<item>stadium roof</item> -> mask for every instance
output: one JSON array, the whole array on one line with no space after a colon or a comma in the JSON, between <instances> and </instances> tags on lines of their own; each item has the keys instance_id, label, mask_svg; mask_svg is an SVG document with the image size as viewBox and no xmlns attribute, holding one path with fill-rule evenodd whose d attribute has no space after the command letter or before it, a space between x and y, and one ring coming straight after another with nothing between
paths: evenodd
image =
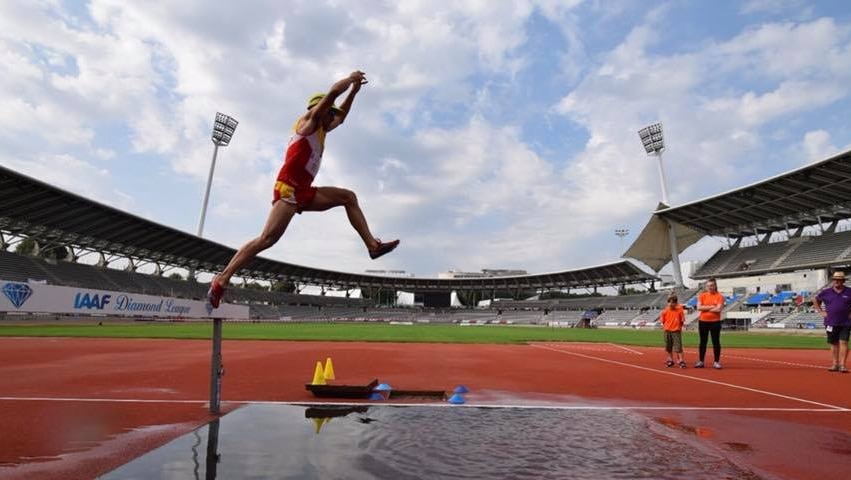
<instances>
[{"instance_id":1,"label":"stadium roof","mask_svg":"<svg viewBox=\"0 0 851 480\"><path fill-rule=\"evenodd\" d=\"M744 187L675 207L659 206L647 227L624 255L642 261L657 271L671 260L666 229L659 229L660 220L671 221L677 233L678 249L683 250L704 236L721 236L729 238L741 238L787 230L851 218L851 149L832 157Z\"/></svg>"},{"instance_id":2,"label":"stadium roof","mask_svg":"<svg viewBox=\"0 0 851 480\"><path fill-rule=\"evenodd\" d=\"M744 237L784 230L801 226L814 225L842 219L851 218L851 149L835 156L747 186L680 206L661 209L654 213L659 216L711 236Z\"/></svg>"},{"instance_id":3,"label":"stadium roof","mask_svg":"<svg viewBox=\"0 0 851 480\"><path fill-rule=\"evenodd\" d=\"M149 261L199 271L219 272L223 269L235 252L232 248L142 218L85 198L0 166L0 232L35 238L43 247L49 244L69 245L141 261ZM657 279L628 261L623 261L580 269L533 275L455 279L439 279L377 276L333 271L301 266L259 257L239 273L248 277L269 280L280 280L342 288L390 288L409 291L448 291L453 290L575 288L641 283Z\"/></svg>"}]
</instances>

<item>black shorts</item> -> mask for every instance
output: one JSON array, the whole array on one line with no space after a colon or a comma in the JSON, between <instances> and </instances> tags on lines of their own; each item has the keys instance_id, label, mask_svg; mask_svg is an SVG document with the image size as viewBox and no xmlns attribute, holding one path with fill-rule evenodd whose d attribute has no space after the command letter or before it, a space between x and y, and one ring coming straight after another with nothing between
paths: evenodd
<instances>
[{"instance_id":1,"label":"black shorts","mask_svg":"<svg viewBox=\"0 0 851 480\"><path fill-rule=\"evenodd\" d=\"M836 344L841 341L848 342L851 335L851 325L847 325L843 326L833 326L831 331L826 331L827 339L828 344Z\"/></svg>"}]
</instances>

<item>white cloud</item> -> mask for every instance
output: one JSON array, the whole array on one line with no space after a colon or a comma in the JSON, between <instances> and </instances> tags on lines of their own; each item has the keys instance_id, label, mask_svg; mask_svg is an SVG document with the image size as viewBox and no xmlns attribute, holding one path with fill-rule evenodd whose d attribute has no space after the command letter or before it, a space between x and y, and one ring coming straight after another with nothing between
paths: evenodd
<instances>
[{"instance_id":1,"label":"white cloud","mask_svg":"<svg viewBox=\"0 0 851 480\"><path fill-rule=\"evenodd\" d=\"M174 153L180 138L179 131L172 119L163 110L152 104L146 104L138 107L138 111L128 121L133 131L132 142L134 149L139 152Z\"/></svg>"},{"instance_id":2,"label":"white cloud","mask_svg":"<svg viewBox=\"0 0 851 480\"><path fill-rule=\"evenodd\" d=\"M0 98L0 110L3 114L0 118L0 138L16 137L28 132L45 132L43 139L49 143L86 144L91 141L94 136L93 130L77 124L77 119L72 113L64 111L60 106L54 103L49 103L33 105L16 98Z\"/></svg>"},{"instance_id":3,"label":"white cloud","mask_svg":"<svg viewBox=\"0 0 851 480\"><path fill-rule=\"evenodd\" d=\"M109 160L115 158L116 154L114 150L102 148L96 148L93 153L97 158L104 160Z\"/></svg>"},{"instance_id":4,"label":"white cloud","mask_svg":"<svg viewBox=\"0 0 851 480\"><path fill-rule=\"evenodd\" d=\"M101 203L121 209L127 210L135 207L132 198L121 192L112 189L113 179L111 172L106 169L100 168L73 156L64 154L47 157L21 158L9 158L0 154L0 158L4 165L23 174L63 189L68 190Z\"/></svg>"},{"instance_id":5,"label":"white cloud","mask_svg":"<svg viewBox=\"0 0 851 480\"><path fill-rule=\"evenodd\" d=\"M823 160L839 152L841 150L832 144L831 136L826 130L816 130L805 133L802 144L803 152L803 163L810 163L816 161Z\"/></svg>"},{"instance_id":6,"label":"white cloud","mask_svg":"<svg viewBox=\"0 0 851 480\"><path fill-rule=\"evenodd\" d=\"M767 76L778 79L822 78L827 79L838 75L843 78L848 78L851 55L848 42L851 37L851 29L846 25L838 25L832 18L821 18L812 21L799 23L791 22L762 24L755 28L748 29L732 39L717 46L717 51L712 52L721 71L736 69L747 75Z\"/></svg>"},{"instance_id":7,"label":"white cloud","mask_svg":"<svg viewBox=\"0 0 851 480\"><path fill-rule=\"evenodd\" d=\"M6 73L0 80L3 89L7 91L13 88L21 89L18 91L23 91L25 86L31 82L37 82L43 79L43 72L39 67L29 62L26 56L14 50L15 46L7 44L6 42L0 42L0 60Z\"/></svg>"},{"instance_id":8,"label":"white cloud","mask_svg":"<svg viewBox=\"0 0 851 480\"><path fill-rule=\"evenodd\" d=\"M719 98L707 103L706 110L713 113L737 118L745 125L758 125L772 121L784 115L809 110L830 104L847 95L849 88L838 84L828 84L817 82L796 81L782 82L775 90L759 95L753 92L748 92L737 98Z\"/></svg>"}]
</instances>

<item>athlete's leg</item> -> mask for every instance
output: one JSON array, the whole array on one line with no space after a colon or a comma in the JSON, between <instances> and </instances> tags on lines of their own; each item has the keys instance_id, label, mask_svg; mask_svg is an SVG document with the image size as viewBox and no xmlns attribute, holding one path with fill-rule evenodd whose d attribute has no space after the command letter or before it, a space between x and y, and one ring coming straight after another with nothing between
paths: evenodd
<instances>
[{"instance_id":1,"label":"athlete's leg","mask_svg":"<svg viewBox=\"0 0 851 480\"><path fill-rule=\"evenodd\" d=\"M721 330L721 321L712 323L710 332L713 348L714 362L720 362L721 350L720 336Z\"/></svg>"},{"instance_id":2,"label":"athlete's leg","mask_svg":"<svg viewBox=\"0 0 851 480\"><path fill-rule=\"evenodd\" d=\"M368 250L372 251L377 247L379 243L371 233L364 215L360 207L355 193L346 189L335 187L317 187L316 195L312 201L303 211L323 211L340 206L344 206L350 223L360 236Z\"/></svg>"},{"instance_id":3,"label":"athlete's leg","mask_svg":"<svg viewBox=\"0 0 851 480\"><path fill-rule=\"evenodd\" d=\"M237 252L226 267L216 279L223 287L227 286L232 276L244 266L256 257L258 253L273 246L280 239L297 210L295 205L279 200L273 205L263 230L260 235L244 244Z\"/></svg>"},{"instance_id":4,"label":"athlete's leg","mask_svg":"<svg viewBox=\"0 0 851 480\"><path fill-rule=\"evenodd\" d=\"M847 366L848 350L848 341L840 340L839 344L839 348L837 354L837 364L841 366Z\"/></svg>"},{"instance_id":5,"label":"athlete's leg","mask_svg":"<svg viewBox=\"0 0 851 480\"><path fill-rule=\"evenodd\" d=\"M699 362L704 362L705 355L709 336L709 331L708 322L704 322L698 321L699 341Z\"/></svg>"}]
</instances>

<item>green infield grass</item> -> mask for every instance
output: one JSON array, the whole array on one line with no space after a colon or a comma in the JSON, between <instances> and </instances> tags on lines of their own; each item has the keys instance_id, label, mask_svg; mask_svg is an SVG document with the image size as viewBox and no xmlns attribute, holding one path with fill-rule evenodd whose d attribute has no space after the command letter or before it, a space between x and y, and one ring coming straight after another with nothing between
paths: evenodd
<instances>
[{"instance_id":1,"label":"green infield grass","mask_svg":"<svg viewBox=\"0 0 851 480\"><path fill-rule=\"evenodd\" d=\"M659 346L663 344L661 330L605 329L576 329L521 326L400 325L371 323L367 324L227 323L223 325L224 340L350 341L441 343L519 344L527 342L595 342L645 346ZM120 323L104 322L103 326L92 324L0 325L0 337L82 337L115 338L204 339L211 338L212 323ZM762 348L795 348L826 349L824 337L820 335L793 333L725 332L721 333L723 347ZM695 347L698 342L697 332L684 332L684 345Z\"/></svg>"}]
</instances>

